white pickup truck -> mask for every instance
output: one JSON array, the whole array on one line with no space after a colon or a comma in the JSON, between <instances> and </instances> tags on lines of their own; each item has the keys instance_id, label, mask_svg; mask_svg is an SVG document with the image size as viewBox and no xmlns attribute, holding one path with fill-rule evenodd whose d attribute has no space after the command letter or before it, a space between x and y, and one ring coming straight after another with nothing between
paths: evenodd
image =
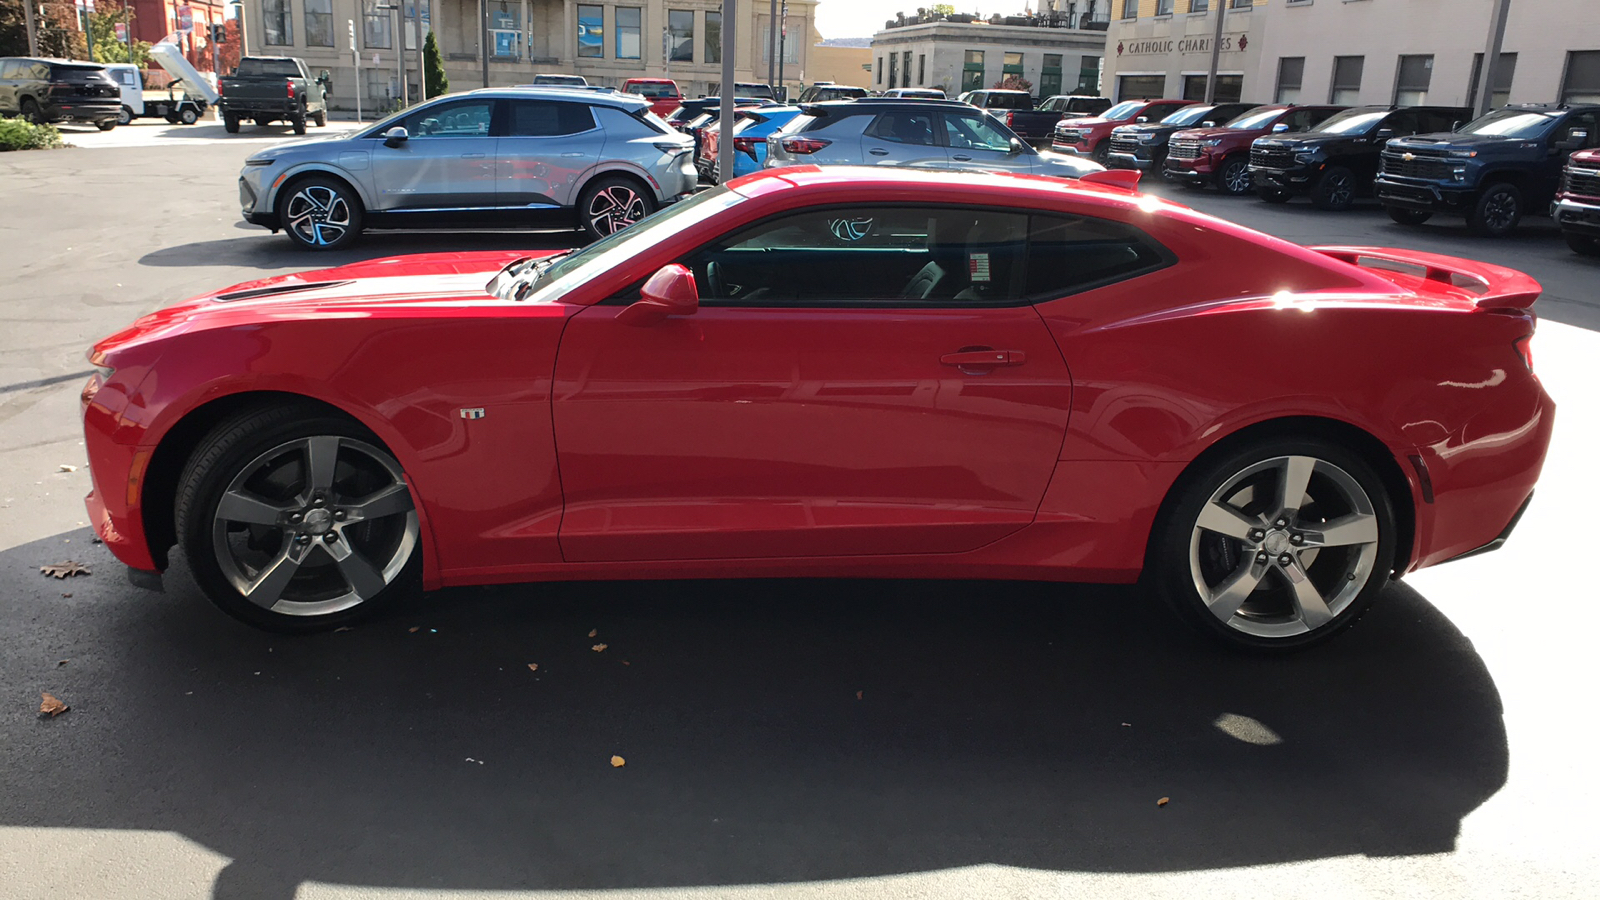
<instances>
[{"instance_id":1,"label":"white pickup truck","mask_svg":"<svg viewBox=\"0 0 1600 900\"><path fill-rule=\"evenodd\" d=\"M134 118L148 117L163 118L174 124L192 125L203 117L208 107L215 104L217 95L211 85L184 57L172 35L151 47L149 55L176 80L166 90L146 90L140 67L124 63L106 65L107 72L120 87L123 106L117 123L127 126Z\"/></svg>"}]
</instances>

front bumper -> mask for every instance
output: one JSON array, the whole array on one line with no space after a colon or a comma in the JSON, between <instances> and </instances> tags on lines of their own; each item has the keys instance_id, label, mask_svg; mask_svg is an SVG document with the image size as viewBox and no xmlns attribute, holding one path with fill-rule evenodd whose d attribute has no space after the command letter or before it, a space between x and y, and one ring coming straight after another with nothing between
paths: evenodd
<instances>
[{"instance_id":1,"label":"front bumper","mask_svg":"<svg viewBox=\"0 0 1600 900\"><path fill-rule=\"evenodd\" d=\"M1551 216L1561 230L1596 236L1600 236L1600 197L1593 202L1582 201L1569 197L1560 197L1551 206Z\"/></svg>"},{"instance_id":2,"label":"front bumper","mask_svg":"<svg viewBox=\"0 0 1600 900\"><path fill-rule=\"evenodd\" d=\"M1385 205L1425 211L1460 211L1470 207L1475 192L1468 187L1442 186L1435 182L1380 175L1374 180L1374 191L1378 200Z\"/></svg>"},{"instance_id":3,"label":"front bumper","mask_svg":"<svg viewBox=\"0 0 1600 900\"><path fill-rule=\"evenodd\" d=\"M262 183L261 174L274 166L253 166L247 168L238 179L239 197L242 219L251 224L276 230L280 227L276 212L266 203L267 185Z\"/></svg>"},{"instance_id":4,"label":"front bumper","mask_svg":"<svg viewBox=\"0 0 1600 900\"><path fill-rule=\"evenodd\" d=\"M1152 158L1140 156L1136 153L1116 152L1108 153L1107 162L1108 168L1125 169L1133 169L1141 171L1147 171L1156 166L1156 161Z\"/></svg>"},{"instance_id":5,"label":"front bumper","mask_svg":"<svg viewBox=\"0 0 1600 900\"><path fill-rule=\"evenodd\" d=\"M1209 183L1215 175L1215 163L1209 155L1192 159L1177 159L1167 158L1163 164L1162 175L1169 180L1194 184Z\"/></svg>"},{"instance_id":6,"label":"front bumper","mask_svg":"<svg viewBox=\"0 0 1600 900\"><path fill-rule=\"evenodd\" d=\"M1292 169L1276 169L1260 167L1252 165L1250 169L1254 185L1258 189L1293 194L1308 193L1322 169L1322 165L1313 165L1303 166Z\"/></svg>"}]
</instances>

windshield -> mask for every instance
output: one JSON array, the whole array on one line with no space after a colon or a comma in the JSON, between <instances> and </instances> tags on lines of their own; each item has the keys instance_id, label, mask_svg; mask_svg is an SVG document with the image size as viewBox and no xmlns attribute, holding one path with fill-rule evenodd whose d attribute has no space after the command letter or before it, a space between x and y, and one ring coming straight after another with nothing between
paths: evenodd
<instances>
[{"instance_id":1,"label":"windshield","mask_svg":"<svg viewBox=\"0 0 1600 900\"><path fill-rule=\"evenodd\" d=\"M626 86L625 92L649 98L676 98L679 94L673 85L658 83L634 83Z\"/></svg>"},{"instance_id":2,"label":"windshield","mask_svg":"<svg viewBox=\"0 0 1600 900\"><path fill-rule=\"evenodd\" d=\"M1203 120L1216 107L1201 105L1197 105L1178 110L1161 120L1161 124L1176 126L1186 126Z\"/></svg>"},{"instance_id":3,"label":"windshield","mask_svg":"<svg viewBox=\"0 0 1600 900\"><path fill-rule=\"evenodd\" d=\"M1276 108L1257 113L1247 113L1226 124L1225 128L1240 130L1260 130L1265 129L1282 114L1284 110Z\"/></svg>"},{"instance_id":4,"label":"windshield","mask_svg":"<svg viewBox=\"0 0 1600 900\"><path fill-rule=\"evenodd\" d=\"M87 82L104 80L109 78L104 68L96 65L72 65L52 64L51 69L51 78L58 81L71 82Z\"/></svg>"},{"instance_id":5,"label":"windshield","mask_svg":"<svg viewBox=\"0 0 1600 900\"><path fill-rule=\"evenodd\" d=\"M577 251L533 261L518 260L505 268L489 283L487 290L500 298L547 304L557 302L568 292L604 271L650 250L659 244L743 201L744 197L720 185L661 210L630 226Z\"/></svg>"},{"instance_id":6,"label":"windshield","mask_svg":"<svg viewBox=\"0 0 1600 900\"><path fill-rule=\"evenodd\" d=\"M1011 93L995 92L988 95L986 106L991 109L1002 109L1029 110L1033 108L1032 97L1023 93Z\"/></svg>"},{"instance_id":7,"label":"windshield","mask_svg":"<svg viewBox=\"0 0 1600 900\"><path fill-rule=\"evenodd\" d=\"M1328 119L1309 130L1316 133L1351 134L1363 132L1389 115L1390 110L1347 110Z\"/></svg>"},{"instance_id":8,"label":"windshield","mask_svg":"<svg viewBox=\"0 0 1600 900\"><path fill-rule=\"evenodd\" d=\"M298 66L292 59L246 58L240 62L234 74L238 76L280 76L297 77L301 74Z\"/></svg>"},{"instance_id":9,"label":"windshield","mask_svg":"<svg viewBox=\"0 0 1600 900\"><path fill-rule=\"evenodd\" d=\"M1459 133L1489 135L1528 139L1542 138L1559 118L1555 114L1539 111L1500 109L1479 117L1461 128Z\"/></svg>"},{"instance_id":10,"label":"windshield","mask_svg":"<svg viewBox=\"0 0 1600 900\"><path fill-rule=\"evenodd\" d=\"M1146 105L1140 101L1125 101L1114 106L1102 113L1102 117L1109 120L1122 121L1133 117L1135 113Z\"/></svg>"}]
</instances>

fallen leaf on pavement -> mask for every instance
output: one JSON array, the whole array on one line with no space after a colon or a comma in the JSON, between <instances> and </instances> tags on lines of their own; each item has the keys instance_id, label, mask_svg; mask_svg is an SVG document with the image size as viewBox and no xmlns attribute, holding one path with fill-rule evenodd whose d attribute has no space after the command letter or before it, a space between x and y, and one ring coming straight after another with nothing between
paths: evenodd
<instances>
[{"instance_id":1,"label":"fallen leaf on pavement","mask_svg":"<svg viewBox=\"0 0 1600 900\"><path fill-rule=\"evenodd\" d=\"M613 755L610 760L611 766L619 768L625 765L626 761L622 756Z\"/></svg>"},{"instance_id":2,"label":"fallen leaf on pavement","mask_svg":"<svg viewBox=\"0 0 1600 900\"><path fill-rule=\"evenodd\" d=\"M1157 807L1163 807L1169 804L1171 798L1167 797L1163 797L1157 800Z\"/></svg>"},{"instance_id":3,"label":"fallen leaf on pavement","mask_svg":"<svg viewBox=\"0 0 1600 900\"><path fill-rule=\"evenodd\" d=\"M526 665L530 671L537 671L540 666L536 663L530 663Z\"/></svg>"},{"instance_id":4,"label":"fallen leaf on pavement","mask_svg":"<svg viewBox=\"0 0 1600 900\"><path fill-rule=\"evenodd\" d=\"M64 464L60 466L60 472L74 472L77 470L77 466L73 465L68 465Z\"/></svg>"},{"instance_id":5,"label":"fallen leaf on pavement","mask_svg":"<svg viewBox=\"0 0 1600 900\"><path fill-rule=\"evenodd\" d=\"M42 692L42 700L39 711L40 715L47 715L53 718L71 709L54 696L47 692Z\"/></svg>"},{"instance_id":6,"label":"fallen leaf on pavement","mask_svg":"<svg viewBox=\"0 0 1600 900\"><path fill-rule=\"evenodd\" d=\"M605 643L598 643L593 645L591 649L596 652L601 652L607 649L608 645Z\"/></svg>"},{"instance_id":7,"label":"fallen leaf on pavement","mask_svg":"<svg viewBox=\"0 0 1600 900\"><path fill-rule=\"evenodd\" d=\"M91 570L82 564L75 561L68 560L57 564L41 566L40 570L42 574L59 579L74 576L91 574Z\"/></svg>"},{"instance_id":8,"label":"fallen leaf on pavement","mask_svg":"<svg viewBox=\"0 0 1600 900\"><path fill-rule=\"evenodd\" d=\"M416 633L420 630L420 626L413 626L408 629L408 632L412 633Z\"/></svg>"},{"instance_id":9,"label":"fallen leaf on pavement","mask_svg":"<svg viewBox=\"0 0 1600 900\"><path fill-rule=\"evenodd\" d=\"M863 700L863 691L858 690L855 695L857 700Z\"/></svg>"},{"instance_id":10,"label":"fallen leaf on pavement","mask_svg":"<svg viewBox=\"0 0 1600 900\"><path fill-rule=\"evenodd\" d=\"M593 629L588 633L588 637L592 638L596 637L598 632L597 629Z\"/></svg>"},{"instance_id":11,"label":"fallen leaf on pavement","mask_svg":"<svg viewBox=\"0 0 1600 900\"><path fill-rule=\"evenodd\" d=\"M68 664L70 660L68 659L63 659L58 661L58 667L64 666Z\"/></svg>"},{"instance_id":12,"label":"fallen leaf on pavement","mask_svg":"<svg viewBox=\"0 0 1600 900\"><path fill-rule=\"evenodd\" d=\"M630 666L631 664L628 660L624 660L620 663L625 666Z\"/></svg>"}]
</instances>

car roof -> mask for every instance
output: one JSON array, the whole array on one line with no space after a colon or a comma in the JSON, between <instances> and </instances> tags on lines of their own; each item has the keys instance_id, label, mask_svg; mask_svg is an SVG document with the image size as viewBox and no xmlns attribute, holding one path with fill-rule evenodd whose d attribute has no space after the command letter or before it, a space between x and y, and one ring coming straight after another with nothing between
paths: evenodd
<instances>
[{"instance_id":1,"label":"car roof","mask_svg":"<svg viewBox=\"0 0 1600 900\"><path fill-rule=\"evenodd\" d=\"M955 100L914 100L892 97L864 97L851 100L821 101L802 105L803 111L818 110L825 115L834 110L856 112L864 109L887 108L912 108L920 110L941 106L953 109L971 110L970 104Z\"/></svg>"},{"instance_id":2,"label":"car roof","mask_svg":"<svg viewBox=\"0 0 1600 900\"><path fill-rule=\"evenodd\" d=\"M546 99L572 101L579 100L594 105L607 106L625 110L633 110L651 106L650 102L640 96L606 91L598 91L561 85L526 85L524 86L483 88L445 96L449 97L478 96L501 98Z\"/></svg>"},{"instance_id":3,"label":"car roof","mask_svg":"<svg viewBox=\"0 0 1600 900\"><path fill-rule=\"evenodd\" d=\"M38 56L12 56L10 57L0 57L0 59L56 64L73 65L104 68L104 64L92 61Z\"/></svg>"},{"instance_id":4,"label":"car roof","mask_svg":"<svg viewBox=\"0 0 1600 900\"><path fill-rule=\"evenodd\" d=\"M642 77L628 78L624 84L634 83L676 84L674 80L666 78Z\"/></svg>"}]
</instances>

